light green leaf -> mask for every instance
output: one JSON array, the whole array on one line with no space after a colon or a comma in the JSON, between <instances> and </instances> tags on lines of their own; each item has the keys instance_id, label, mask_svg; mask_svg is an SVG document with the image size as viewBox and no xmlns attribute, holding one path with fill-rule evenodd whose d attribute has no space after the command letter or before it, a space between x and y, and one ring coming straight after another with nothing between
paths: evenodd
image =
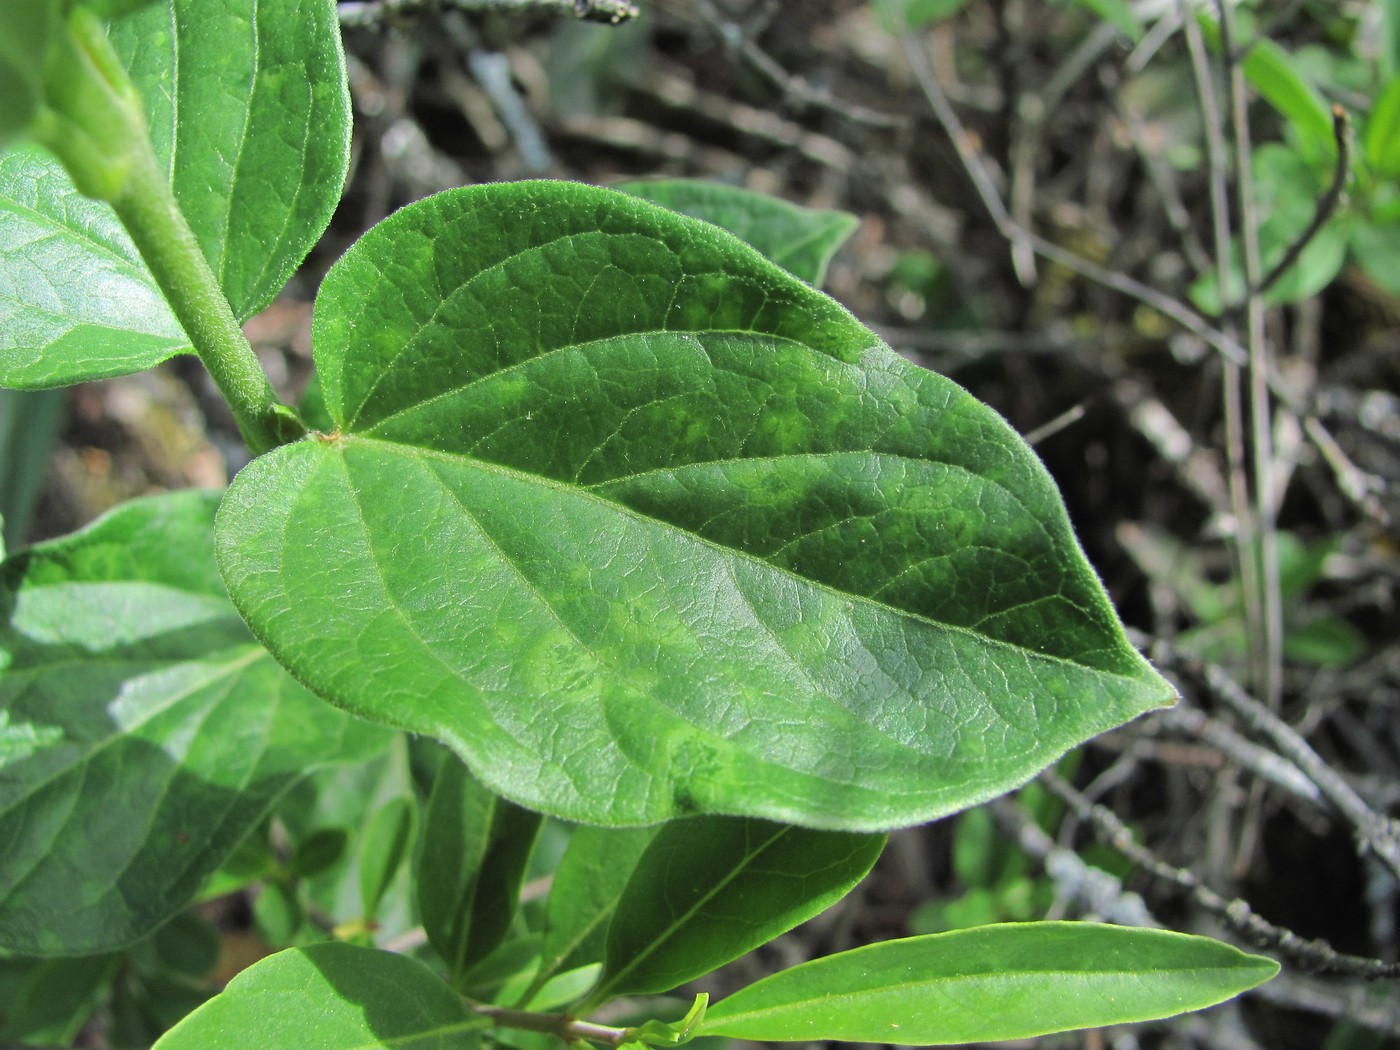
<instances>
[{"instance_id":1,"label":"light green leaf","mask_svg":"<svg viewBox=\"0 0 1400 1050\"><path fill-rule=\"evenodd\" d=\"M1266 101L1286 119L1307 159L1314 164L1326 165L1335 162L1337 149L1333 131L1331 111L1317 90L1300 76L1290 55L1281 47L1267 38L1251 40L1243 62L1243 71L1248 82ZM1199 18L1204 33L1211 46L1218 51L1222 45L1219 24L1207 14L1202 13Z\"/></svg>"},{"instance_id":2,"label":"light green leaf","mask_svg":"<svg viewBox=\"0 0 1400 1050\"><path fill-rule=\"evenodd\" d=\"M858 226L858 219L846 212L805 209L767 195L723 185L696 180L626 181L615 188L676 212L707 221L725 229L792 274L814 286L822 285L831 258Z\"/></svg>"},{"instance_id":3,"label":"light green leaf","mask_svg":"<svg viewBox=\"0 0 1400 1050\"><path fill-rule=\"evenodd\" d=\"M605 967L591 1001L598 1004L622 995L663 992L705 974L763 944L832 906L867 874L884 848L885 835L811 830L757 820L726 817L701 817L671 822L662 828L640 859L618 903L608 934Z\"/></svg>"},{"instance_id":4,"label":"light green leaf","mask_svg":"<svg viewBox=\"0 0 1400 1050\"><path fill-rule=\"evenodd\" d=\"M449 756L441 765L425 815L422 847L417 858L416 884L423 924L429 940L446 963L454 982L504 941L519 903L519 892L530 855L542 818L497 797L480 785L454 757Z\"/></svg>"},{"instance_id":5,"label":"light green leaf","mask_svg":"<svg viewBox=\"0 0 1400 1050\"><path fill-rule=\"evenodd\" d=\"M331 942L300 949L289 949L258 962L235 977L223 992L196 1010L155 1043L156 1050L345 1050L373 1050L472 1050L478 1045L478 1032L487 1026L425 965L404 955Z\"/></svg>"},{"instance_id":6,"label":"light green leaf","mask_svg":"<svg viewBox=\"0 0 1400 1050\"><path fill-rule=\"evenodd\" d=\"M1376 176L1385 179L1393 179L1400 175L1400 74L1396 74L1387 84L1376 99L1366 123L1364 147L1366 162Z\"/></svg>"},{"instance_id":7,"label":"light green leaf","mask_svg":"<svg viewBox=\"0 0 1400 1050\"><path fill-rule=\"evenodd\" d=\"M929 1045L1021 1039L1054 1032L1167 1017L1218 1003L1266 981L1278 972L1278 964L1213 940L1164 931L1068 922L1048 922L987 926L872 945L803 964L764 979L711 1006L697 1034L766 1041L827 1040Z\"/></svg>"},{"instance_id":8,"label":"light green leaf","mask_svg":"<svg viewBox=\"0 0 1400 1050\"><path fill-rule=\"evenodd\" d=\"M874 9L885 28L892 32L899 32L922 29L934 23L951 17L967 5L968 0L875 0Z\"/></svg>"},{"instance_id":9,"label":"light green leaf","mask_svg":"<svg viewBox=\"0 0 1400 1050\"><path fill-rule=\"evenodd\" d=\"M1351 247L1360 265L1375 283L1393 295L1400 296L1400 221L1386 224L1359 222L1351 231Z\"/></svg>"},{"instance_id":10,"label":"light green leaf","mask_svg":"<svg viewBox=\"0 0 1400 1050\"><path fill-rule=\"evenodd\" d=\"M637 861L655 833L651 828L601 828L584 826L575 830L553 876L548 898L540 967L526 998L527 1002L556 973L599 962L604 958L608 926Z\"/></svg>"},{"instance_id":11,"label":"light green leaf","mask_svg":"<svg viewBox=\"0 0 1400 1050\"><path fill-rule=\"evenodd\" d=\"M113 24L111 36L142 95L157 154L169 168L175 195L238 318L246 318L271 301L324 230L340 194L348 164L349 104L334 0L167 0ZM23 148L0 156L0 384L33 389L140 371L188 348L188 340L110 208L80 196L60 166L34 148Z\"/></svg>"},{"instance_id":12,"label":"light green leaf","mask_svg":"<svg viewBox=\"0 0 1400 1050\"><path fill-rule=\"evenodd\" d=\"M4 746L0 782L0 948L48 954L93 953L133 942L179 911L298 776L315 767L365 756L385 737L381 729L347 718L294 683L251 638L229 604L212 562L211 527L217 495L186 492L129 503L80 533L21 552L0 565L0 709L9 742L25 726L26 747Z\"/></svg>"},{"instance_id":13,"label":"light green leaf","mask_svg":"<svg viewBox=\"0 0 1400 1050\"><path fill-rule=\"evenodd\" d=\"M366 235L327 275L316 306L314 348L334 431L274 450L240 472L219 514L216 547L234 602L280 660L321 694L348 709L449 743L487 787L523 805L574 821L635 825L701 810L828 827L871 830L927 821L1014 788L1078 742L1173 699L1173 691L1127 643L1100 584L1078 549L1054 485L1031 452L997 415L951 382L900 359L839 306L720 230L618 193L562 183L520 183L453 190L405 208Z\"/></svg>"}]
</instances>

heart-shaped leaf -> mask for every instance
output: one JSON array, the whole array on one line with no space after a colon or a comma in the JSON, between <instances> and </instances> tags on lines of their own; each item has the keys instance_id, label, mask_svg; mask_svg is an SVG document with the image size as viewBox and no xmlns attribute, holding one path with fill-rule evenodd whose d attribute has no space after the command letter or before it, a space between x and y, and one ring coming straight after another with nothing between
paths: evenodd
<instances>
[{"instance_id":1,"label":"heart-shaped leaf","mask_svg":"<svg viewBox=\"0 0 1400 1050\"><path fill-rule=\"evenodd\" d=\"M156 1050L242 1050L251 1046L265 1050L371 1050L475 1050L479 1031L488 1026L424 964L404 955L330 942L271 955L238 974L223 992L193 1012L156 1042Z\"/></svg>"},{"instance_id":2,"label":"heart-shaped leaf","mask_svg":"<svg viewBox=\"0 0 1400 1050\"><path fill-rule=\"evenodd\" d=\"M839 306L720 230L615 192L556 182L452 190L404 209L367 234L328 274L317 303L313 339L333 431L276 449L241 471L221 506L216 549L235 604L277 657L320 694L360 714L446 741L489 788L521 804L578 821L627 825L705 810L834 828L881 829L928 820L1014 788L1082 740L1173 699L1171 689L1130 646L1075 540L1054 486L1033 454L996 414L949 381L898 358Z\"/></svg>"},{"instance_id":3,"label":"heart-shaped leaf","mask_svg":"<svg viewBox=\"0 0 1400 1050\"><path fill-rule=\"evenodd\" d=\"M1210 1006L1267 981L1278 972L1278 964L1211 939L1163 931L1074 922L1040 922L988 926L876 944L809 962L764 978L710 1007L696 1034L764 1041L828 1040L921 1045L939 1045L1023 1039L1059 1031L1160 1018Z\"/></svg>"},{"instance_id":4,"label":"heart-shaped leaf","mask_svg":"<svg viewBox=\"0 0 1400 1050\"><path fill-rule=\"evenodd\" d=\"M49 954L93 953L133 942L183 908L287 787L310 768L365 757L387 739L382 729L351 719L310 695L275 664L236 617L213 565L211 527L217 495L188 491L129 503L80 533L29 549L0 566L0 855L0 947Z\"/></svg>"},{"instance_id":5,"label":"heart-shaped leaf","mask_svg":"<svg viewBox=\"0 0 1400 1050\"><path fill-rule=\"evenodd\" d=\"M238 318L246 318L271 301L324 230L341 192L348 165L350 114L334 0L166 0L114 23L109 33L142 96L157 155L168 167L174 193ZM189 343L150 273L108 206L82 198L59 165L33 147L8 151L0 163L0 385L31 388L63 385L142 370L188 349Z\"/></svg>"}]
</instances>

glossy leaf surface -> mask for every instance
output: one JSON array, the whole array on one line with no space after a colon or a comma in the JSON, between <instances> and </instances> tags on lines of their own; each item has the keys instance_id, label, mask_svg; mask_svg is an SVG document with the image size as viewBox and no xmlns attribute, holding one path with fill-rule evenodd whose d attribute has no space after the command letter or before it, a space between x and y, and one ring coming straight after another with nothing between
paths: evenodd
<instances>
[{"instance_id":1,"label":"glossy leaf surface","mask_svg":"<svg viewBox=\"0 0 1400 1050\"><path fill-rule=\"evenodd\" d=\"M763 1041L827 1040L936 1045L1028 1038L1053 1032L1166 1017L1218 1003L1270 979L1279 969L1274 960L1246 954L1222 942L1164 931L1073 922L1047 922L989 926L877 944L806 963L761 980L710 1007L697 1033Z\"/></svg>"},{"instance_id":2,"label":"glossy leaf surface","mask_svg":"<svg viewBox=\"0 0 1400 1050\"><path fill-rule=\"evenodd\" d=\"M734 235L789 272L812 285L821 286L832 257L859 225L855 217L845 212L806 209L760 193L701 180L631 180L615 188L674 211L713 223Z\"/></svg>"},{"instance_id":3,"label":"glossy leaf surface","mask_svg":"<svg viewBox=\"0 0 1400 1050\"><path fill-rule=\"evenodd\" d=\"M441 764L424 819L423 844L419 852L416 879L420 910L429 941L447 964L449 975L455 981L502 943L511 926L530 853L542 822L539 815L516 806L484 789L452 755Z\"/></svg>"},{"instance_id":4,"label":"glossy leaf surface","mask_svg":"<svg viewBox=\"0 0 1400 1050\"><path fill-rule=\"evenodd\" d=\"M645 851L624 891L608 933L606 959L595 999L662 992L705 974L763 944L830 907L866 876L883 849L886 836L814 830L743 818L701 817L667 823Z\"/></svg>"},{"instance_id":5,"label":"glossy leaf surface","mask_svg":"<svg viewBox=\"0 0 1400 1050\"><path fill-rule=\"evenodd\" d=\"M175 195L237 316L245 319L272 299L323 232L340 194L348 164L349 106L335 6L331 0L170 0L142 10L112 25L111 36L143 98L157 155L168 166ZM59 165L31 147L0 158L0 385L23 387L54 386L139 371L189 348L187 339L137 252L107 206L81 197Z\"/></svg>"},{"instance_id":6,"label":"glossy leaf surface","mask_svg":"<svg viewBox=\"0 0 1400 1050\"><path fill-rule=\"evenodd\" d=\"M333 432L277 449L240 472L219 513L217 548L231 596L260 638L317 693L362 714L448 742L490 790L568 820L639 824L704 810L837 828L878 829L925 821L1009 790L1080 741L1172 699L1172 691L1131 648L1073 536L1055 488L1032 453L996 414L949 381L898 358L839 306L720 230L617 193L564 183L521 183L454 190L403 209L365 236L328 274L317 303L313 340Z\"/></svg>"},{"instance_id":7,"label":"glossy leaf surface","mask_svg":"<svg viewBox=\"0 0 1400 1050\"><path fill-rule=\"evenodd\" d=\"M217 496L187 492L128 503L83 532L32 548L0 565L0 664L0 886L0 947L52 954L91 953L135 941L185 906L284 790L310 768L367 755L385 738L384 730L346 717L302 689L254 642L230 605L213 565L211 526Z\"/></svg>"},{"instance_id":8,"label":"glossy leaf surface","mask_svg":"<svg viewBox=\"0 0 1400 1050\"><path fill-rule=\"evenodd\" d=\"M531 991L537 990L555 973L603 961L606 948L606 936L616 908L636 864L655 832L649 828L604 828L584 826L575 830L553 876L547 903L545 929L540 953L541 963Z\"/></svg>"},{"instance_id":9,"label":"glossy leaf surface","mask_svg":"<svg viewBox=\"0 0 1400 1050\"><path fill-rule=\"evenodd\" d=\"M478 1043L476 1032L485 1026L430 968L407 956L330 941L302 949L290 949L268 957L236 975L223 992L188 1016L154 1045L160 1050L329 1050L388 1048L395 1050L472 1050Z\"/></svg>"}]
</instances>

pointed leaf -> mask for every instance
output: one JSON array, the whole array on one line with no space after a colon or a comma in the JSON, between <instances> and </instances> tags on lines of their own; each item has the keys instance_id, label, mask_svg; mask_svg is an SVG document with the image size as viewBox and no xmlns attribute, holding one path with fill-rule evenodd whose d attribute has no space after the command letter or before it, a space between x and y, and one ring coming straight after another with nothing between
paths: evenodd
<instances>
[{"instance_id":1,"label":"pointed leaf","mask_svg":"<svg viewBox=\"0 0 1400 1050\"><path fill-rule=\"evenodd\" d=\"M868 873L884 847L885 835L810 830L751 819L701 816L664 825L641 858L619 902L608 935L605 967L592 1001L599 1002L622 995L658 993L710 972L825 910L846 894Z\"/></svg>"},{"instance_id":2,"label":"pointed leaf","mask_svg":"<svg viewBox=\"0 0 1400 1050\"><path fill-rule=\"evenodd\" d=\"M385 1048L395 1050L473 1050L478 1044L477 1032L487 1026L426 965L403 955L331 942L271 955L237 975L219 995L200 1007L157 1041L155 1050L332 1050Z\"/></svg>"},{"instance_id":3,"label":"pointed leaf","mask_svg":"<svg viewBox=\"0 0 1400 1050\"><path fill-rule=\"evenodd\" d=\"M389 800L375 812L366 829L361 846L359 868L362 914L367 921L374 921L381 900L406 858L416 836L418 808L412 799L401 796Z\"/></svg>"},{"instance_id":4,"label":"pointed leaf","mask_svg":"<svg viewBox=\"0 0 1400 1050\"><path fill-rule=\"evenodd\" d=\"M552 879L547 905L544 937L541 949L541 963L530 992L536 992L555 973L598 962L604 958L607 931L620 898L643 851L655 835L655 828L601 828L584 826L574 832Z\"/></svg>"},{"instance_id":5,"label":"pointed leaf","mask_svg":"<svg viewBox=\"0 0 1400 1050\"><path fill-rule=\"evenodd\" d=\"M113 24L110 34L142 95L158 156L169 166L174 192L238 317L246 318L271 301L325 229L341 191L348 165L349 107L335 5L331 0L167 0ZM0 385L43 388L138 371L188 349L188 340L110 208L80 196L60 166L36 149L26 147L0 157Z\"/></svg>"},{"instance_id":6,"label":"pointed leaf","mask_svg":"<svg viewBox=\"0 0 1400 1050\"><path fill-rule=\"evenodd\" d=\"M186 492L131 502L74 536L36 546L0 565L0 854L0 946L11 950L61 954L91 953L133 942L180 910L289 786L310 768L368 755L385 738L382 730L346 717L294 683L250 637L230 605L212 564L211 526L217 495Z\"/></svg>"},{"instance_id":7,"label":"pointed leaf","mask_svg":"<svg viewBox=\"0 0 1400 1050\"><path fill-rule=\"evenodd\" d=\"M236 605L281 661L322 695L358 713L446 741L493 792L566 819L607 824L647 823L701 810L852 829L890 828L947 814L1016 786L1078 742L1172 699L1173 691L1132 649L1075 541L1054 486L1034 456L997 415L949 381L898 358L839 306L718 229L617 193L564 183L524 183L453 190L403 209L365 236L328 274L317 303L313 342L334 432L274 450L239 473L219 515L218 555Z\"/></svg>"},{"instance_id":8,"label":"pointed leaf","mask_svg":"<svg viewBox=\"0 0 1400 1050\"><path fill-rule=\"evenodd\" d=\"M503 942L519 904L519 893L541 818L496 796L480 785L457 759L450 758L442 763L425 815L422 848L418 857L416 880L422 919L429 941L445 961L454 981Z\"/></svg>"},{"instance_id":9,"label":"pointed leaf","mask_svg":"<svg viewBox=\"0 0 1400 1050\"><path fill-rule=\"evenodd\" d=\"M1049 922L988 926L871 945L780 971L711 1006L697 1034L767 1041L828 1040L930 1045L1022 1039L1059 1031L1160 1018L1213 1005L1272 978L1280 968L1272 959L1248 955L1218 941L1164 931L1068 922Z\"/></svg>"},{"instance_id":10,"label":"pointed leaf","mask_svg":"<svg viewBox=\"0 0 1400 1050\"><path fill-rule=\"evenodd\" d=\"M728 231L772 261L813 286L821 286L832 257L859 225L855 216L839 211L825 211L802 208L758 192L697 180L679 179L671 180L643 180L624 182L615 188L668 209L710 222Z\"/></svg>"}]
</instances>

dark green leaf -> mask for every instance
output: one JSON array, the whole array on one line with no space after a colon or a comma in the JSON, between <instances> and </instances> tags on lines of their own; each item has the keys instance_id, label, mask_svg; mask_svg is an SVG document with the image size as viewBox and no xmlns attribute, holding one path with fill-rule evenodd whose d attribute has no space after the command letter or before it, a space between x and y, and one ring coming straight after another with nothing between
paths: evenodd
<instances>
[{"instance_id":1,"label":"dark green leaf","mask_svg":"<svg viewBox=\"0 0 1400 1050\"><path fill-rule=\"evenodd\" d=\"M416 839L418 809L414 799L401 796L389 800L375 812L365 831L360 850L359 874L363 917L371 922L375 919L380 902Z\"/></svg>"},{"instance_id":2,"label":"dark green leaf","mask_svg":"<svg viewBox=\"0 0 1400 1050\"><path fill-rule=\"evenodd\" d=\"M1052 922L989 926L877 944L800 965L765 978L710 1007L699 1033L765 1041L828 1040L928 1045L1020 1039L1060 1031L1166 1017L1218 1003L1266 981L1278 972L1278 964L1213 940L1164 931L1078 923Z\"/></svg>"},{"instance_id":3,"label":"dark green leaf","mask_svg":"<svg viewBox=\"0 0 1400 1050\"><path fill-rule=\"evenodd\" d=\"M217 545L231 595L256 632L295 674L347 709L448 742L492 791L565 819L608 824L644 823L704 810L848 829L886 828L928 820L1011 789L1080 741L1171 700L1174 692L1127 643L1100 584L1076 544L1054 485L1031 452L996 414L949 381L898 358L839 306L720 230L619 193L551 181L450 190L402 210L361 239L327 275L317 302L313 341L334 433L279 448L241 471L220 511Z\"/></svg>"},{"instance_id":4,"label":"dark green leaf","mask_svg":"<svg viewBox=\"0 0 1400 1050\"><path fill-rule=\"evenodd\" d=\"M250 637L234 612L213 567L210 532L217 494L188 492L128 503L83 532L32 548L0 565L0 802L0 947L56 954L96 952L135 941L180 910L296 778L314 767L364 756L382 743L384 731L343 716L295 684Z\"/></svg>"},{"instance_id":5,"label":"dark green leaf","mask_svg":"<svg viewBox=\"0 0 1400 1050\"><path fill-rule=\"evenodd\" d=\"M846 212L805 209L763 194L734 187L696 180L680 179L624 182L615 188L680 213L707 221L725 229L792 274L817 287L822 284L832 256L857 228L858 220Z\"/></svg>"},{"instance_id":6,"label":"dark green leaf","mask_svg":"<svg viewBox=\"0 0 1400 1050\"><path fill-rule=\"evenodd\" d=\"M704 817L673 821L662 828L642 856L618 903L608 935L606 961L593 1002L602 1002L621 995L663 992L719 967L825 910L846 894L868 873L884 846L885 836L813 830L742 818Z\"/></svg>"},{"instance_id":7,"label":"dark green leaf","mask_svg":"<svg viewBox=\"0 0 1400 1050\"><path fill-rule=\"evenodd\" d=\"M114 954L66 959L39 959L0 957L0 1038L8 1044L69 1046L99 1003L100 997L118 969L122 959Z\"/></svg>"},{"instance_id":8,"label":"dark green leaf","mask_svg":"<svg viewBox=\"0 0 1400 1050\"><path fill-rule=\"evenodd\" d=\"M350 837L344 828L324 828L316 831L298 845L288 865L288 874L296 878L312 877L326 870L338 862L345 852Z\"/></svg>"},{"instance_id":9,"label":"dark green leaf","mask_svg":"<svg viewBox=\"0 0 1400 1050\"><path fill-rule=\"evenodd\" d=\"M456 980L504 941L519 903L519 893L533 843L541 825L539 815L520 808L496 796L480 785L457 760L443 762L424 819L423 847L418 854L416 880L420 910L429 941L446 962L451 977Z\"/></svg>"},{"instance_id":10,"label":"dark green leaf","mask_svg":"<svg viewBox=\"0 0 1400 1050\"><path fill-rule=\"evenodd\" d=\"M340 193L348 163L349 105L334 0L167 0L113 24L111 35L143 97L157 155L168 165L175 194L238 317L245 319L272 299L324 230ZM188 348L188 342L141 259L108 207L82 198L57 163L26 147L0 158L0 380L7 387L45 387L139 371Z\"/></svg>"},{"instance_id":11,"label":"dark green leaf","mask_svg":"<svg viewBox=\"0 0 1400 1050\"><path fill-rule=\"evenodd\" d=\"M1089 10L1098 17L1112 26L1129 39L1135 41L1140 40L1143 34L1143 26L1126 0L1074 0L1081 6Z\"/></svg>"},{"instance_id":12,"label":"dark green leaf","mask_svg":"<svg viewBox=\"0 0 1400 1050\"><path fill-rule=\"evenodd\" d=\"M373 1050L473 1050L483 1022L474 1018L464 1002L424 964L402 955L333 942L280 952L241 972L222 993L191 1014L156 1043L157 1050L292 1050Z\"/></svg>"},{"instance_id":13,"label":"dark green leaf","mask_svg":"<svg viewBox=\"0 0 1400 1050\"><path fill-rule=\"evenodd\" d=\"M0 390L0 516L3 520L3 542L0 546L0 558L4 558L5 550L21 546L27 534L42 484L49 468L49 455L64 419L65 396L59 391L28 392Z\"/></svg>"},{"instance_id":14,"label":"dark green leaf","mask_svg":"<svg viewBox=\"0 0 1400 1050\"><path fill-rule=\"evenodd\" d=\"M581 827L575 831L553 877L548 899L540 968L531 991L537 991L553 974L603 960L608 927L618 902L636 864L656 832L650 828L624 829Z\"/></svg>"},{"instance_id":15,"label":"dark green leaf","mask_svg":"<svg viewBox=\"0 0 1400 1050\"><path fill-rule=\"evenodd\" d=\"M194 912L183 912L160 928L152 938L154 948L162 965L173 972L190 977L202 977L213 971L219 961L221 946L219 930L211 923Z\"/></svg>"},{"instance_id":16,"label":"dark green leaf","mask_svg":"<svg viewBox=\"0 0 1400 1050\"><path fill-rule=\"evenodd\" d=\"M1387 224L1369 223L1357 223L1351 232L1351 247L1359 263L1369 277L1379 286L1394 295L1400 296L1400 222L1393 221Z\"/></svg>"}]
</instances>

